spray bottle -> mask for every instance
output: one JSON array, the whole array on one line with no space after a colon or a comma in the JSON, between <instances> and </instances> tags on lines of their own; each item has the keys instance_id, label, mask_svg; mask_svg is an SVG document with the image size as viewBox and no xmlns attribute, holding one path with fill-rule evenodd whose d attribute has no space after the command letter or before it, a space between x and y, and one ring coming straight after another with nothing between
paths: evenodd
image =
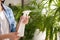
<instances>
[{"instance_id":1,"label":"spray bottle","mask_svg":"<svg viewBox=\"0 0 60 40\"><path fill-rule=\"evenodd\" d=\"M21 22L19 26L18 33L19 33L18 36L23 37L24 35L25 28L25 24ZM24 17L28 16L31 11L29 10L25 10L27 11L23 11L23 15ZM23 20L22 19L22 21L23 21Z\"/></svg>"}]
</instances>

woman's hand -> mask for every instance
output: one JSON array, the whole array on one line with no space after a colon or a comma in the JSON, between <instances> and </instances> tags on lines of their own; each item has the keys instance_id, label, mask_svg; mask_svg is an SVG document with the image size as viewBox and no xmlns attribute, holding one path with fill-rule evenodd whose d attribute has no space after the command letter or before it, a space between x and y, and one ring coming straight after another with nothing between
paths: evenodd
<instances>
[{"instance_id":1,"label":"woman's hand","mask_svg":"<svg viewBox=\"0 0 60 40\"><path fill-rule=\"evenodd\" d=\"M18 40L20 37L16 35L19 33L15 32L13 32L8 35L10 35L10 39L13 40Z\"/></svg>"},{"instance_id":2,"label":"woman's hand","mask_svg":"<svg viewBox=\"0 0 60 40\"><path fill-rule=\"evenodd\" d=\"M21 16L20 19L19 23L18 23L16 28L16 32L18 32L19 27L21 23L24 23L25 25L28 24L30 16L25 16L27 17Z\"/></svg>"},{"instance_id":3,"label":"woman's hand","mask_svg":"<svg viewBox=\"0 0 60 40\"><path fill-rule=\"evenodd\" d=\"M28 24L30 16L25 16L27 17L21 16L20 18L20 22L25 23L23 24Z\"/></svg>"}]
</instances>

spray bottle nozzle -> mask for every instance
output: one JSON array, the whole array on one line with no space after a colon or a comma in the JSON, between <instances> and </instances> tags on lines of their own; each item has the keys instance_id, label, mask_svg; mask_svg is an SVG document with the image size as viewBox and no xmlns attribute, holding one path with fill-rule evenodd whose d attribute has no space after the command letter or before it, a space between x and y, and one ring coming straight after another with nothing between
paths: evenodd
<instances>
[{"instance_id":1,"label":"spray bottle nozzle","mask_svg":"<svg viewBox=\"0 0 60 40\"><path fill-rule=\"evenodd\" d=\"M23 15L28 16L30 14L31 10L25 10L27 11L23 11Z\"/></svg>"}]
</instances>

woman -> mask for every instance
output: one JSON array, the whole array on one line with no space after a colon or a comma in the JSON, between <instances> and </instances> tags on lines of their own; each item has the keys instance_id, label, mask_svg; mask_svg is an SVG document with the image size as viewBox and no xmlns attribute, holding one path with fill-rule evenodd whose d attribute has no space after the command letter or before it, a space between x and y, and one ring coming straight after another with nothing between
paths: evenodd
<instances>
[{"instance_id":1,"label":"woman","mask_svg":"<svg viewBox=\"0 0 60 40\"><path fill-rule=\"evenodd\" d=\"M2 1L3 0L0 0L0 40L18 40L20 37L16 35L18 34L17 31L19 27L19 25L21 21L26 24L27 24L29 20L29 16L27 17L23 17L23 15L20 19L19 24L18 22L17 27L15 21L12 10L8 7L3 4ZM22 20L23 20L24 21L22 21Z\"/></svg>"}]
</instances>

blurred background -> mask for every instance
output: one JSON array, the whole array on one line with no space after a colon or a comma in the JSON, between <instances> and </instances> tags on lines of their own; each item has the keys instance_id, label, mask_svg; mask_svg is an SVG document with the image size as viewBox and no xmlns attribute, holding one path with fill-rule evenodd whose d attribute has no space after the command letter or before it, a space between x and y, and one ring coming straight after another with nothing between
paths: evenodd
<instances>
[{"instance_id":1,"label":"blurred background","mask_svg":"<svg viewBox=\"0 0 60 40\"><path fill-rule=\"evenodd\" d=\"M16 22L19 22L19 19L22 14L22 11L27 10L31 10L32 12L30 14L31 17L29 22L26 26L25 31L25 36L20 39L21 40L60 40L60 0L5 0L5 3L4 4L8 6L13 10L15 19L16 19Z\"/></svg>"}]
</instances>

